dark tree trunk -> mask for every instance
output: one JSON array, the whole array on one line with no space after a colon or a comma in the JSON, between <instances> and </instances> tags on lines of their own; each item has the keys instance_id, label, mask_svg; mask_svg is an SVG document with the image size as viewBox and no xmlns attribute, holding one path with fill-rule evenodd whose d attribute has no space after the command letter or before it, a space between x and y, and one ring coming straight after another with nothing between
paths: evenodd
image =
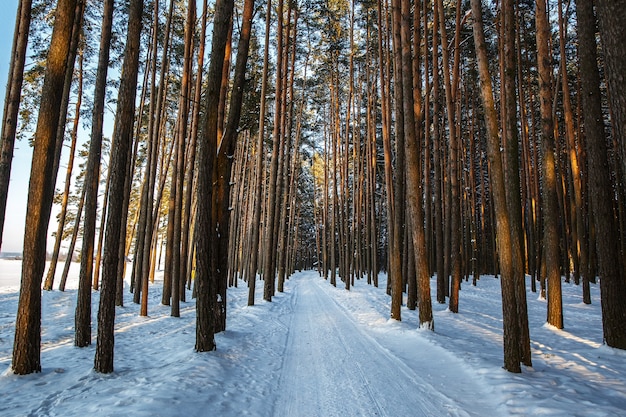
<instances>
[{"instance_id":1,"label":"dark tree trunk","mask_svg":"<svg viewBox=\"0 0 626 417\"><path fill-rule=\"evenodd\" d=\"M283 0L278 0L277 11L277 41L278 49L276 61L276 91L273 135L273 146L270 166L269 185L267 204L267 217L265 243L267 245L266 250L266 259L264 263L263 273L264 285L264 300L271 301L273 295L275 290L275 273L276 255L275 250L277 239L277 231L274 226L276 221L276 217L277 186L282 133L281 130L282 88L283 78L283 18Z\"/></svg>"},{"instance_id":2,"label":"dark tree trunk","mask_svg":"<svg viewBox=\"0 0 626 417\"><path fill-rule=\"evenodd\" d=\"M528 366L532 365L531 356L526 294L524 263L521 191L519 153L519 134L518 129L516 83L515 16L514 0L504 0L502 6L503 10L504 30L503 48L504 52L504 81L506 116L504 124L507 139L505 145L507 205L511 219L511 236L515 278L515 288L520 326L520 351L522 363Z\"/></svg>"},{"instance_id":3,"label":"dark tree trunk","mask_svg":"<svg viewBox=\"0 0 626 417\"><path fill-rule=\"evenodd\" d=\"M108 206L109 214L107 218L103 260L102 284L98 316L98 330L94 368L97 372L106 373L113 373L115 303L119 255L121 222L124 199L124 187L127 163L130 156L135 110L135 101L137 84L143 8L143 0L131 0L130 5L126 45L120 83L113 136L113 145L110 166L111 173L108 200Z\"/></svg>"},{"instance_id":4,"label":"dark tree trunk","mask_svg":"<svg viewBox=\"0 0 626 417\"><path fill-rule=\"evenodd\" d=\"M18 115L22 89L24 68L28 42L32 0L20 0L18 7L11 56L4 107L2 126L0 150L0 246L1 248L5 217L8 192L17 126Z\"/></svg>"},{"instance_id":5,"label":"dark tree trunk","mask_svg":"<svg viewBox=\"0 0 626 417\"><path fill-rule=\"evenodd\" d=\"M405 117L405 132L407 136L405 143L407 162L406 166L408 207L411 219L411 232L409 237L412 243L408 256L414 257L415 267L417 274L417 292L419 299L419 326L434 330L430 290L430 270L427 251L424 224L424 214L422 205L423 197L423 191L420 167L421 154L419 150L420 146L416 129L421 129L422 123L422 93L419 84L416 92L414 94L414 75L419 77L419 73L414 74L413 61L411 50L411 14L407 2L401 2L401 46L403 70L403 109ZM417 36L419 28L415 28L412 36ZM416 280L410 273L408 279ZM416 7L415 11L419 16L419 8Z\"/></svg>"},{"instance_id":6,"label":"dark tree trunk","mask_svg":"<svg viewBox=\"0 0 626 417\"><path fill-rule=\"evenodd\" d=\"M248 284L249 288L248 299L248 305L254 305L255 300L256 278L258 267L260 230L261 224L263 177L264 143L264 133L266 106L267 82L268 77L269 43L271 15L271 0L267 0L267 6L265 28L265 36L263 66L261 90L259 122L259 128L256 153L257 151L256 168L257 174L255 184L255 197L254 218L252 224L252 232L250 246L250 261L248 271Z\"/></svg>"},{"instance_id":7,"label":"dark tree trunk","mask_svg":"<svg viewBox=\"0 0 626 417\"><path fill-rule=\"evenodd\" d=\"M99 54L93 105L91 138L89 148L89 155L85 169L84 190L84 216L79 284L79 293L86 295L91 293L91 286L93 270L94 246L96 227L98 190L100 175L100 168L103 132L103 122L105 105L106 83L112 34L112 22L114 7L114 0L105 0L102 24ZM76 346L85 346L91 343L91 296L89 300L88 312L89 316L89 332L88 339L76 335L75 342Z\"/></svg>"},{"instance_id":8,"label":"dark tree trunk","mask_svg":"<svg viewBox=\"0 0 626 417\"><path fill-rule=\"evenodd\" d=\"M401 308L403 296L403 279L402 268L404 256L403 244L404 226L404 181L406 165L405 160L405 135L407 134L404 123L405 114L403 107L404 96L402 87L404 75L402 69L401 30L401 0L393 0L391 4L392 18L393 57L394 61L394 81L398 87L394 90L395 124L396 131L395 138L396 151L395 156L395 175L393 199L394 209L390 217L394 224L393 232L390 236L390 247L393 252L392 257L396 258L389 276L391 283L391 318L401 321Z\"/></svg>"},{"instance_id":9,"label":"dark tree trunk","mask_svg":"<svg viewBox=\"0 0 626 417\"><path fill-rule=\"evenodd\" d=\"M601 102L600 79L597 64L595 33L595 22L591 0L577 0L580 72L587 151L589 164L589 189L591 196L593 219L593 225L597 236L596 243L601 295L603 329L605 342L612 347L626 349L626 289L623 277L620 272L618 244L618 229L612 206L612 189ZM619 27L611 27L612 20L605 20L602 28L605 42L610 29L613 34ZM614 10L616 17L625 10L622 5L621 11ZM603 8L611 7L607 1ZM595 232L592 227L591 236ZM611 93L619 94L616 90Z\"/></svg>"},{"instance_id":10,"label":"dark tree trunk","mask_svg":"<svg viewBox=\"0 0 626 417\"><path fill-rule=\"evenodd\" d=\"M199 169L198 174L198 208L196 222L196 243L197 263L196 278L197 302L196 351L200 352L211 351L216 349L214 337L217 327L216 319L217 297L217 275L215 270L216 260L215 245L216 231L213 226L212 215L213 188L212 181L217 149L218 113L220 91L226 44L234 6L232 0L218 0L215 9L211 57L207 79L206 106L206 122L204 134L199 143L198 156Z\"/></svg>"},{"instance_id":11,"label":"dark tree trunk","mask_svg":"<svg viewBox=\"0 0 626 417\"><path fill-rule=\"evenodd\" d=\"M218 323L218 329L225 330L226 322L226 292L228 273L228 257L230 216L229 203L231 176L234 155L237 142L238 129L243 99L246 67L247 63L254 4L254 0L247 0L244 4L243 22L239 39L233 82L233 90L231 95L228 114L222 140L219 144L214 167L213 180L216 187L213 196L213 220L217 233L217 239L212 241L216 254L215 259L217 263L214 268L218 282L219 298L219 304L221 311L221 323Z\"/></svg>"},{"instance_id":12,"label":"dark tree trunk","mask_svg":"<svg viewBox=\"0 0 626 417\"><path fill-rule=\"evenodd\" d=\"M445 259L449 261L449 267L445 269L451 273L451 288L447 284L445 289L450 291L449 309L453 312L458 313L458 301L461 278L461 235L460 200L458 177L458 160L459 140L456 125L457 118L455 101L458 82L459 50L458 44L460 40L460 1L457 1L456 21L457 25L457 33L455 37L455 49L454 74L451 78L447 35L445 23L445 17L442 0L437 0L439 21L434 23L439 25L441 44L446 102L449 137L448 180L446 181L449 195L447 199L449 203L445 210L449 213L446 220L446 227L450 242L446 249L450 250L450 256ZM449 275L447 271L444 278L448 279Z\"/></svg>"},{"instance_id":13,"label":"dark tree trunk","mask_svg":"<svg viewBox=\"0 0 626 417\"><path fill-rule=\"evenodd\" d=\"M626 44L624 40L626 36L626 28L623 24L626 20L626 0L596 0L597 17L603 46L606 74L606 79L610 93L609 97L611 108L613 135L617 143L621 145L622 171L626 172L626 77Z\"/></svg>"}]
</instances>

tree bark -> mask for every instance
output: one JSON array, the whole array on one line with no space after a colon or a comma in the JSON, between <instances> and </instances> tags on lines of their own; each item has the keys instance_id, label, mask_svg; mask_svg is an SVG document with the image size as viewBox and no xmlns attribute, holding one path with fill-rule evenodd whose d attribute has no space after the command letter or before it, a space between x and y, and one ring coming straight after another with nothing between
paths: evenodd
<instances>
[{"instance_id":1,"label":"tree bark","mask_svg":"<svg viewBox=\"0 0 626 417\"><path fill-rule=\"evenodd\" d=\"M264 144L266 101L268 72L270 28L271 16L271 0L267 0L267 5L265 27L265 36L263 65L260 103L259 128L257 142L257 149L256 168L257 174L255 182L255 198L254 217L252 225L252 231L250 247L250 260L248 274L248 284L249 288L248 299L248 306L254 305L255 300L256 278L258 267L259 244L261 223L263 179Z\"/></svg>"},{"instance_id":2,"label":"tree bark","mask_svg":"<svg viewBox=\"0 0 626 417\"><path fill-rule=\"evenodd\" d=\"M411 15L408 2L401 2L401 41L403 85L403 109L405 117L405 132L406 136L405 147L407 158L406 170L407 180L407 191L406 196L408 200L411 223L411 235L413 251L409 252L408 256L414 257L417 276L417 291L419 299L419 326L434 331L434 322L432 310L430 290L430 270L427 251L424 225L423 200L423 191L420 167L421 153L419 152L420 146L416 133L422 126L422 93L420 87L414 94L413 65L413 58L411 52ZM418 29L416 27L413 36L417 36ZM419 14L419 7L413 12ZM409 274L408 279L415 279Z\"/></svg>"},{"instance_id":3,"label":"tree bark","mask_svg":"<svg viewBox=\"0 0 626 417\"><path fill-rule=\"evenodd\" d=\"M197 301L196 305L197 313L196 340L195 349L199 352L211 351L216 349L214 335L217 329L216 318L218 277L214 269L216 265L215 258L217 254L213 251L217 233L212 220L213 182L213 174L218 142L218 111L220 95L220 89L227 37L230 27L234 4L232 0L218 0L215 7L211 56L207 80L206 103L206 121L204 134L199 143L198 156L198 206L196 224L196 248L197 260L196 279Z\"/></svg>"},{"instance_id":4,"label":"tree bark","mask_svg":"<svg viewBox=\"0 0 626 417\"><path fill-rule=\"evenodd\" d=\"M17 11L9 71L3 114L0 150L0 249L1 247L6 211L7 200L16 133L22 86L31 17L31 10L32 0L20 0Z\"/></svg>"},{"instance_id":5,"label":"tree bark","mask_svg":"<svg viewBox=\"0 0 626 417\"><path fill-rule=\"evenodd\" d=\"M503 0L502 7L503 12L504 28L503 50L504 54L504 82L506 117L504 124L506 133L505 154L505 169L507 200L511 221L511 238L513 254L515 287L517 302L520 331L520 347L521 361L527 366L532 366L527 307L525 279L524 263L521 191L519 153L519 138L517 109L516 80L515 19L515 10L513 0Z\"/></svg>"},{"instance_id":6,"label":"tree bark","mask_svg":"<svg viewBox=\"0 0 626 417\"><path fill-rule=\"evenodd\" d=\"M484 34L482 12L482 5L480 0L471 0L473 19L473 34L476 51L481 90L481 98L484 109L484 114L487 131L487 143L488 157L491 168L491 180L494 208L496 217L497 239L501 273L502 298L504 341L504 367L508 372L521 373L519 344L520 336L515 290L513 256L511 247L510 222L506 199L504 176L500 151L500 142L498 132L498 123L494 100L491 78L489 72L489 64Z\"/></svg>"},{"instance_id":7,"label":"tree bark","mask_svg":"<svg viewBox=\"0 0 626 417\"><path fill-rule=\"evenodd\" d=\"M618 230L612 207L612 191L605 130L602 112L599 71L597 65L597 57L595 35L595 22L591 0L576 0L577 9L579 40L579 52L581 87L583 102L583 111L587 150L589 163L589 188L591 195L593 223L595 227L597 255L600 281L603 331L605 343L611 347L626 349L626 306L623 302L626 296L626 286L620 270L618 244ZM593 227L590 236L594 235ZM619 30L616 26L613 31Z\"/></svg>"},{"instance_id":8,"label":"tree bark","mask_svg":"<svg viewBox=\"0 0 626 417\"><path fill-rule=\"evenodd\" d=\"M230 212L229 207L230 199L231 177L233 161L238 135L238 129L242 105L247 61L252 23L252 17L254 4L253 0L246 0L242 17L243 21L237 49L237 54L228 114L222 138L218 145L213 175L213 182L215 186L212 205L213 224L217 233L216 239L212 241L214 245L216 278L218 282L218 306L221 311L221 323L218 323L218 329L225 330L226 326L227 303L226 294L228 271L228 259Z\"/></svg>"},{"instance_id":9,"label":"tree bark","mask_svg":"<svg viewBox=\"0 0 626 417\"><path fill-rule=\"evenodd\" d=\"M111 174L108 201L109 214L106 223L106 234L104 246L102 284L98 315L98 331L94 364L95 372L106 373L113 373L114 342L115 301L119 258L121 220L124 200L124 185L126 174L126 168L131 148L135 110L135 103L139 61L140 41L142 26L143 0L131 0L130 4L127 36L115 120L115 128L113 134L113 146L110 165Z\"/></svg>"},{"instance_id":10,"label":"tree bark","mask_svg":"<svg viewBox=\"0 0 626 417\"><path fill-rule=\"evenodd\" d=\"M114 7L114 0L104 0L103 13L98 64L94 93L92 117L92 125L88 159L85 169L84 190L84 216L81 257L79 279L79 292L83 291L91 293L92 281L96 284L93 288L98 289L98 276L93 279L94 245L96 229L98 190L100 178L100 168L102 147L107 75L112 34L112 23ZM87 344L91 344L91 297L89 297L89 340ZM77 346L83 345L82 339L80 345L76 334L75 342Z\"/></svg>"},{"instance_id":11,"label":"tree bark","mask_svg":"<svg viewBox=\"0 0 626 417\"><path fill-rule=\"evenodd\" d=\"M626 44L624 40L626 36L626 29L623 24L626 19L626 0L596 0L597 17L603 46L606 75L606 79L610 93L608 94L611 107L612 131L616 142L621 145L622 172L626 172L626 80L624 76L626 72Z\"/></svg>"},{"instance_id":12,"label":"tree bark","mask_svg":"<svg viewBox=\"0 0 626 417\"><path fill-rule=\"evenodd\" d=\"M272 136L273 142L271 161L270 165L269 188L267 202L267 218L265 242L267 246L266 259L263 270L264 288L264 300L271 301L275 288L275 271L276 255L275 251L277 238L277 231L274 226L276 217L276 212L277 186L282 133L281 130L282 89L283 75L283 24L284 14L283 0L278 0L277 11L277 44L278 48L276 60L276 79L274 124Z\"/></svg>"},{"instance_id":13,"label":"tree bark","mask_svg":"<svg viewBox=\"0 0 626 417\"><path fill-rule=\"evenodd\" d=\"M549 50L550 40L549 25L546 4L546 0L536 0L536 29L540 98L541 127L542 171L543 215L545 263L547 273L548 303L547 322L559 329L563 328L563 319L561 293L561 280L559 255L558 211L556 167L554 145L554 126L552 116L552 55Z\"/></svg>"},{"instance_id":14,"label":"tree bark","mask_svg":"<svg viewBox=\"0 0 626 417\"><path fill-rule=\"evenodd\" d=\"M72 53L70 46L76 11L77 0L59 0L55 16L55 22L46 65L46 73L42 91L34 145L29 187L23 251L22 274L15 333L12 368L15 373L22 375L41 371L40 359L41 325L41 283L45 266L46 244L46 236L53 198L55 175L54 168L56 137L60 115L59 104L62 100L63 89L68 62L67 58Z\"/></svg>"},{"instance_id":15,"label":"tree bark","mask_svg":"<svg viewBox=\"0 0 626 417\"><path fill-rule=\"evenodd\" d=\"M450 197L448 210L450 214L448 220L450 235L450 245L449 268L452 280L449 305L450 311L458 313L458 301L461 278L461 234L460 199L458 179L459 139L457 135L456 121L457 117L455 104L459 73L460 50L459 46L460 38L460 1L457 0L456 22L457 24L455 40L455 54L453 75L451 78L448 45L448 41L445 23L445 18L442 0L437 0L439 21L435 22L439 27L442 54L447 115L449 134L449 155L448 162L449 166L448 179L450 190ZM446 280L448 275L446 272Z\"/></svg>"}]
</instances>

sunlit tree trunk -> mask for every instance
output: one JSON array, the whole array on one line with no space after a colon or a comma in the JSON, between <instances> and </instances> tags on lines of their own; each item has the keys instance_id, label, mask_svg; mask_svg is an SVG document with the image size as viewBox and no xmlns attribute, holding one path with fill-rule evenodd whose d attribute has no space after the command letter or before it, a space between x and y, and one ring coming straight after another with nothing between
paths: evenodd
<instances>
[{"instance_id":1,"label":"sunlit tree trunk","mask_svg":"<svg viewBox=\"0 0 626 417\"><path fill-rule=\"evenodd\" d=\"M56 139L60 116L59 104L62 100L64 82L68 64L68 57L74 52L70 50L72 31L76 17L77 0L59 0L55 15L55 22L46 65L46 73L41 94L41 99L35 137L29 187L23 252L22 273L14 342L12 368L16 374L27 374L41 371L40 357L41 345L41 286L45 265L47 229L51 210L56 176L54 171Z\"/></svg>"},{"instance_id":2,"label":"sunlit tree trunk","mask_svg":"<svg viewBox=\"0 0 626 417\"><path fill-rule=\"evenodd\" d=\"M185 29L184 42L183 70L179 100L177 127L175 134L175 162L170 189L170 212L173 216L173 234L168 236L167 241L172 243L171 274L171 287L172 291L171 302L171 316L180 317L180 308L181 292L184 293L184 278L181 274L182 270L182 264L186 262L185 258L181 260L183 191L185 175L185 158L187 135L187 126L189 118L189 103L192 56L192 38L195 22L195 1L190 0L188 5Z\"/></svg>"},{"instance_id":3,"label":"sunlit tree trunk","mask_svg":"<svg viewBox=\"0 0 626 417\"><path fill-rule=\"evenodd\" d=\"M146 245L147 231L152 201L154 191L152 173L152 166L156 166L156 155L158 147L158 143L155 139L154 131L157 117L156 115L158 98L156 85L158 30L159 2L155 2L153 8L153 24L151 40L148 50L147 69L145 75L143 91L149 91L150 102L148 116L147 150L146 148L147 160L141 190L141 194L139 208L140 212L136 235L135 254L130 288L133 293L133 303L141 304L141 292L143 288L142 279L144 274L143 269L149 262L144 259L146 253L144 249ZM168 286L164 285L164 294Z\"/></svg>"},{"instance_id":4,"label":"sunlit tree trunk","mask_svg":"<svg viewBox=\"0 0 626 417\"><path fill-rule=\"evenodd\" d=\"M401 40L401 5L399 0L392 0L391 5L391 34L393 46L394 89L395 131L395 172L393 188L393 209L390 213L390 217L394 224L393 231L390 235L390 257L392 258L389 279L391 283L391 318L401 321L401 309L403 294L403 277L402 273L404 249L403 241L405 228L404 223L404 194L405 186L404 181L406 164L405 163L405 127L403 103L403 82Z\"/></svg>"},{"instance_id":5,"label":"sunlit tree trunk","mask_svg":"<svg viewBox=\"0 0 626 417\"><path fill-rule=\"evenodd\" d=\"M552 55L549 50L550 44L549 24L546 6L546 0L536 0L536 29L540 94L542 166L543 218L545 262L547 274L548 303L547 322L558 328L563 328L563 318L561 294L561 280L559 263L558 209L556 167L554 146L554 129L552 115Z\"/></svg>"},{"instance_id":6,"label":"sunlit tree trunk","mask_svg":"<svg viewBox=\"0 0 626 417\"><path fill-rule=\"evenodd\" d=\"M515 290L513 256L511 248L510 222L506 199L504 175L500 153L501 144L498 133L498 123L494 100L491 78L489 72L489 64L484 34L482 14L482 5L480 0L471 0L473 19L473 32L481 90L481 97L485 114L485 121L487 129L487 143L488 157L491 168L490 176L496 217L497 240L500 263L501 277L504 338L504 367L507 371L517 373L521 372L520 361L521 360L519 347L520 335Z\"/></svg>"},{"instance_id":7,"label":"sunlit tree trunk","mask_svg":"<svg viewBox=\"0 0 626 417\"><path fill-rule=\"evenodd\" d=\"M174 253L181 242L174 240L175 218L175 209L178 177L177 160L179 155L178 134L172 142L172 152L174 156L174 168L172 172L169 199L165 263L163 283L162 305L171 305L171 301L174 282L173 272L174 264ZM166 76L169 70L170 48L170 40L174 7L174 1L170 0L164 36L161 64L161 70L157 95L156 118L153 134L150 139L155 141L160 137L162 120L166 98ZM148 214L145 232L146 234L144 245L144 265L142 269L142 282L147 279L147 274L150 268L149 260L151 256L153 225L153 209L151 205L153 198L149 189ZM180 128L180 117L176 123L175 131ZM147 311L142 310L140 315L147 315ZM146 295L142 293L142 305ZM146 170L152 170L152 166L148 166Z\"/></svg>"}]
</instances>

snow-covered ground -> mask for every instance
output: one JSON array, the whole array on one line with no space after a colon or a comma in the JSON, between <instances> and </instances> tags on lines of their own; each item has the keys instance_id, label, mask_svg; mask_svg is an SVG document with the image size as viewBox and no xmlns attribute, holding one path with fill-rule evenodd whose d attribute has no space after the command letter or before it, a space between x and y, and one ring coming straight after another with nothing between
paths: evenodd
<instances>
[{"instance_id":1,"label":"snow-covered ground","mask_svg":"<svg viewBox=\"0 0 626 417\"><path fill-rule=\"evenodd\" d=\"M380 289L359 280L350 292L331 286L314 272L297 273L287 282L285 293L277 294L271 303L262 300L260 284L256 305L248 308L246 285L229 289L228 331L216 335L217 352L195 353L195 301L183 303L180 318L172 318L168 307L160 305L161 281L150 287L149 317L140 317L128 291L124 308L118 308L116 322L115 373L105 376L92 371L95 345L81 349L72 346L78 265L73 265L66 292L43 292L42 346L42 373L18 377L10 371L21 262L0 259L0 416L243 416L527 416L626 416L626 353L603 346L598 287L592 284L593 305L583 305L579 286L563 284L565 331L545 325L546 304L529 291L529 314L533 354L533 368L524 368L522 374L510 374L502 369L502 330L499 280L483 276L476 287L464 282L460 300L460 314L451 314L444 305L435 304L435 332L417 330L417 313L403 309L401 323L389 319L389 299L385 292L385 275L381 275ZM94 292L94 334L99 293Z\"/></svg>"}]
</instances>

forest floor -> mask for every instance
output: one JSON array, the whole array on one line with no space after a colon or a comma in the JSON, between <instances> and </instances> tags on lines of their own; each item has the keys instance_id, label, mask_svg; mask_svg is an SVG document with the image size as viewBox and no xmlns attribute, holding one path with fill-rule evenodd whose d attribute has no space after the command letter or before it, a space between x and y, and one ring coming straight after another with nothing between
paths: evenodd
<instances>
[{"instance_id":1,"label":"forest floor","mask_svg":"<svg viewBox=\"0 0 626 417\"><path fill-rule=\"evenodd\" d=\"M563 283L565 330L559 330L545 324L546 302L528 291L529 314L534 366L524 367L522 374L512 374L502 370L502 325L499 280L484 275L476 287L464 282L460 298L460 314L450 313L446 306L435 303L435 332L417 329L417 312L402 308L402 323L389 319L389 297L385 294L386 278L382 273L378 289L359 279L350 291L333 287L314 272L296 273L271 303L261 300L262 285L258 285L257 304L248 308L245 282L229 290L227 331L216 335L217 352L195 353L195 300L181 304L181 318L171 318L169 307L160 305L162 282L158 280L150 287L149 317L139 317L130 293L126 292L125 306L116 309L115 372L105 376L92 371L95 345L79 349L73 346L74 311L76 303L78 264L72 266L66 292L43 292L41 373L16 377L10 370L21 262L0 259L0 416L207 416L509 416L623 416L626 409L626 352L603 346L598 286L592 285L592 305L582 304L581 287ZM93 292L93 333L94 339L99 292Z\"/></svg>"}]
</instances>

